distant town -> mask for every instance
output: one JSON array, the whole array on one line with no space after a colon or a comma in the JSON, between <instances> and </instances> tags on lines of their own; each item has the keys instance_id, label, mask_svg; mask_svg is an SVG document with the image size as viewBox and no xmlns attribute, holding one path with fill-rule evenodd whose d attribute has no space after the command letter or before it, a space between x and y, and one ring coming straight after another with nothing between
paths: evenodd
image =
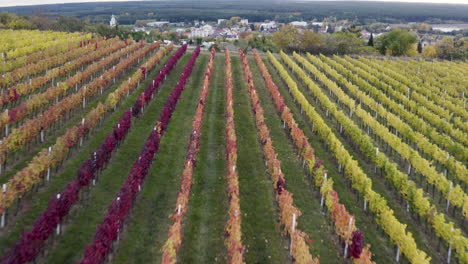
<instances>
[{"instance_id":1,"label":"distant town","mask_svg":"<svg viewBox=\"0 0 468 264\"><path fill-rule=\"evenodd\" d=\"M156 33L176 34L181 40L198 39L206 39L214 41L205 41L200 44L212 45L216 39L226 41L234 41L242 39L253 32L257 32L261 36L269 35L278 31L283 26L288 24L302 30L307 30L318 33L333 33L346 30L354 25L352 21L346 20L336 20L333 16L322 21L293 21L289 23L280 23L276 21L270 20L255 22L239 17L232 17L228 19L221 18L216 21L201 21L195 20L189 23L183 22L159 21L151 21L137 20L134 26L121 25L125 27L130 27L133 32L143 32L147 34ZM395 24L376 23L365 26L361 26L360 33L361 38L365 41L369 41L370 37L376 38L387 32L397 29L411 29L421 33L419 39L423 48L434 45L446 35L452 32L462 30L468 30L468 24L450 24L432 25L421 23ZM115 27L119 24L116 16L112 14L110 22L110 27Z\"/></svg>"}]
</instances>

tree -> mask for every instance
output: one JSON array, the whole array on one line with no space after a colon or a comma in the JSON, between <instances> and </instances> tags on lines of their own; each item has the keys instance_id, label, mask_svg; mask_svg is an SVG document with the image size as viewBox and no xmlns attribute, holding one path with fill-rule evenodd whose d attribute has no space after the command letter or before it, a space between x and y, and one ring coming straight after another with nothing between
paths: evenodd
<instances>
[{"instance_id":1,"label":"tree","mask_svg":"<svg viewBox=\"0 0 468 264\"><path fill-rule=\"evenodd\" d=\"M437 43L436 46L437 53L439 57L445 59L449 59L451 58L451 54L455 51L455 48L453 39L446 37Z\"/></svg>"},{"instance_id":2,"label":"tree","mask_svg":"<svg viewBox=\"0 0 468 264\"><path fill-rule=\"evenodd\" d=\"M418 46L417 47L418 53L420 53L421 54L423 50L422 44L421 41L418 41Z\"/></svg>"},{"instance_id":3,"label":"tree","mask_svg":"<svg viewBox=\"0 0 468 264\"><path fill-rule=\"evenodd\" d=\"M377 46L381 54L385 54L389 55L398 56L406 55L407 53L418 40L406 30L396 29L378 38L378 44Z\"/></svg>"},{"instance_id":4,"label":"tree","mask_svg":"<svg viewBox=\"0 0 468 264\"><path fill-rule=\"evenodd\" d=\"M36 29L36 27L31 23L29 21L22 17L16 17L7 24L7 26L8 28L16 30L21 29Z\"/></svg>"},{"instance_id":5,"label":"tree","mask_svg":"<svg viewBox=\"0 0 468 264\"><path fill-rule=\"evenodd\" d=\"M374 45L374 41L373 34L372 32L368 41L368 44L366 45L371 46L373 47Z\"/></svg>"},{"instance_id":6,"label":"tree","mask_svg":"<svg viewBox=\"0 0 468 264\"><path fill-rule=\"evenodd\" d=\"M437 57L437 51L435 46L428 46L430 47L426 47L422 52L422 56L426 58L433 58Z\"/></svg>"},{"instance_id":7,"label":"tree","mask_svg":"<svg viewBox=\"0 0 468 264\"><path fill-rule=\"evenodd\" d=\"M301 43L301 49L304 51L310 52L314 54L316 54L320 53L320 49L324 42L320 34L319 33L315 33L311 31L306 31L302 34Z\"/></svg>"},{"instance_id":8,"label":"tree","mask_svg":"<svg viewBox=\"0 0 468 264\"><path fill-rule=\"evenodd\" d=\"M298 36L299 33L297 28L291 25L286 25L281 27L279 31L278 31L273 34L273 40L278 49L288 49L292 50L296 49L299 45Z\"/></svg>"},{"instance_id":9,"label":"tree","mask_svg":"<svg viewBox=\"0 0 468 264\"><path fill-rule=\"evenodd\" d=\"M332 34L332 43L331 48L334 50L331 52L336 53L342 55L346 54L355 53L358 48L364 46L365 42L361 39L354 33L346 31L342 31Z\"/></svg>"}]
</instances>

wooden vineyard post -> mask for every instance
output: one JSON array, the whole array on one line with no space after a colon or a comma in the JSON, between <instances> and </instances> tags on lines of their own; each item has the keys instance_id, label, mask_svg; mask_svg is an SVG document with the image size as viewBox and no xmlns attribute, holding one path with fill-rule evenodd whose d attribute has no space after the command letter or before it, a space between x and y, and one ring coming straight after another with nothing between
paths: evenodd
<instances>
[{"instance_id":1,"label":"wooden vineyard post","mask_svg":"<svg viewBox=\"0 0 468 264\"><path fill-rule=\"evenodd\" d=\"M323 210L324 200L324 195L321 196L320 205ZM327 173L324 173L324 180L323 184L325 184L327 180Z\"/></svg>"},{"instance_id":2,"label":"wooden vineyard post","mask_svg":"<svg viewBox=\"0 0 468 264\"><path fill-rule=\"evenodd\" d=\"M51 172L50 165L47 170L47 172L46 181L49 182L50 180L50 170ZM50 157L52 148L53 147L49 147L48 150L48 154Z\"/></svg>"},{"instance_id":3,"label":"wooden vineyard post","mask_svg":"<svg viewBox=\"0 0 468 264\"><path fill-rule=\"evenodd\" d=\"M447 264L450 264L451 260L451 256L452 246L453 236L451 240L451 242L450 240L447 256ZM451 226L451 232L455 231L454 230L453 226L452 228Z\"/></svg>"},{"instance_id":4,"label":"wooden vineyard post","mask_svg":"<svg viewBox=\"0 0 468 264\"><path fill-rule=\"evenodd\" d=\"M453 183L451 180L450 184L449 193L448 191L447 198L449 198L453 187ZM446 209L446 213L448 213L448 210L450 206L450 201L451 200L447 199Z\"/></svg>"},{"instance_id":5,"label":"wooden vineyard post","mask_svg":"<svg viewBox=\"0 0 468 264\"><path fill-rule=\"evenodd\" d=\"M292 257L293 247L293 243L295 230L296 222L296 213L293 213L292 222L292 232L290 236L291 238L290 250L290 254Z\"/></svg>"},{"instance_id":6,"label":"wooden vineyard post","mask_svg":"<svg viewBox=\"0 0 468 264\"><path fill-rule=\"evenodd\" d=\"M61 226L60 221L57 225L56 230L56 234L59 235L60 235L61 231ZM62 197L61 196L60 194L57 194L57 198L58 200Z\"/></svg>"},{"instance_id":7,"label":"wooden vineyard post","mask_svg":"<svg viewBox=\"0 0 468 264\"><path fill-rule=\"evenodd\" d=\"M6 210L4 210L2 214L1 219L0 227L3 228L5 227L6 223ZM4 199L6 198L6 194L7 186L8 185L4 184L2 186L2 194Z\"/></svg>"},{"instance_id":8,"label":"wooden vineyard post","mask_svg":"<svg viewBox=\"0 0 468 264\"><path fill-rule=\"evenodd\" d=\"M349 235L346 239L344 251L344 253L343 257L346 259L348 253L349 241ZM352 224L353 220L353 217L350 217L349 222L348 228L348 232L351 233Z\"/></svg>"}]
</instances>

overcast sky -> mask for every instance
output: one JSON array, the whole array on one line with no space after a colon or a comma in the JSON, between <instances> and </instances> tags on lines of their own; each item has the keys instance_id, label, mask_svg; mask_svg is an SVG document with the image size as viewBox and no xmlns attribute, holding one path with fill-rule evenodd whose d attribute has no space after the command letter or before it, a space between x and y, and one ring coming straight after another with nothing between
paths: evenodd
<instances>
[{"instance_id":1,"label":"overcast sky","mask_svg":"<svg viewBox=\"0 0 468 264\"><path fill-rule=\"evenodd\" d=\"M0 0L0 7L14 6L27 5L50 4L55 3L69 3L85 2L89 2L118 1L130 1L128 0ZM416 2L425 3L429 2L434 3L451 3L464 4L468 4L468 0L371 0L374 1L387 1L410 2Z\"/></svg>"}]
</instances>

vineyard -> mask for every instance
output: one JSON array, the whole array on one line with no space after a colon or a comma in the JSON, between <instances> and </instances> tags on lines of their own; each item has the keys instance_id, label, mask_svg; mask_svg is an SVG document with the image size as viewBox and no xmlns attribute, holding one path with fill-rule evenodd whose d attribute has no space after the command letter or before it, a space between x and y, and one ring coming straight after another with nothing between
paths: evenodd
<instances>
[{"instance_id":1,"label":"vineyard","mask_svg":"<svg viewBox=\"0 0 468 264\"><path fill-rule=\"evenodd\" d=\"M137 42L131 39L104 38L72 33L0 30L0 108L0 263L120 263L356 263L468 263L468 111L466 107L468 88L468 64L464 62L401 60L397 59L293 54L235 50L203 50L198 46Z\"/></svg>"}]
</instances>

